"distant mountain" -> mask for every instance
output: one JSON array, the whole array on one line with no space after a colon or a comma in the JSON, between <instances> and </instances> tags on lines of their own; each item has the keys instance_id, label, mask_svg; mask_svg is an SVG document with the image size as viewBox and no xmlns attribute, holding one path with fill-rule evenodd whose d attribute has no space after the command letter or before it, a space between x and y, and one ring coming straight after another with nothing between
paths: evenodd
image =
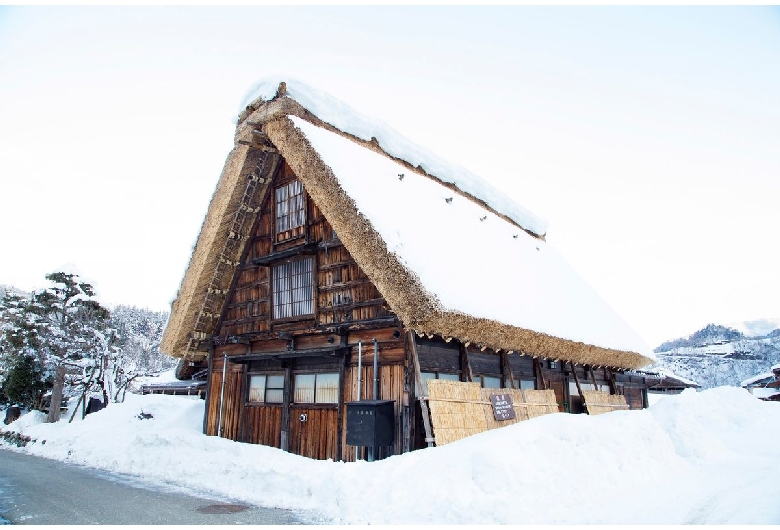
<instances>
[{"instance_id":1,"label":"distant mountain","mask_svg":"<svg viewBox=\"0 0 780 530\"><path fill-rule=\"evenodd\" d=\"M780 319L764 319L726 326L710 324L687 337L674 339L664 342L654 350L659 361L648 369L664 368L678 375L697 382L704 388L710 388L718 386L739 386L741 382L760 373L768 371L771 366L780 362Z\"/></svg>"},{"instance_id":2,"label":"distant mountain","mask_svg":"<svg viewBox=\"0 0 780 530\"><path fill-rule=\"evenodd\" d=\"M776 331L780 330L780 318L767 318L765 319L761 319L731 324L730 323L729 327L736 329L748 337L757 337L766 336Z\"/></svg>"}]
</instances>

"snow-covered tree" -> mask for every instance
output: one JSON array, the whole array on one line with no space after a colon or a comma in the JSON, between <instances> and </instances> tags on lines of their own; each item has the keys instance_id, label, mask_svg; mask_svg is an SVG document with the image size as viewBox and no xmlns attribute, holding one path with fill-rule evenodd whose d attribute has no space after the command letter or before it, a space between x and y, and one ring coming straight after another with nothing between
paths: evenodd
<instances>
[{"instance_id":1,"label":"snow-covered tree","mask_svg":"<svg viewBox=\"0 0 780 530\"><path fill-rule=\"evenodd\" d=\"M31 298L14 289L3 289L3 294L0 300L0 401L15 403L28 408L38 407L44 393L51 385L51 381L46 379L42 360L38 352L40 344L40 325L35 315L30 312Z\"/></svg>"},{"instance_id":2,"label":"snow-covered tree","mask_svg":"<svg viewBox=\"0 0 780 530\"><path fill-rule=\"evenodd\" d=\"M41 330L38 351L48 368L54 375L52 393L47 422L57 422L60 415L60 405L65 390L81 389L81 399L96 386L101 388L104 396L104 403L108 402L109 391L107 387L111 379L116 348L112 345L114 332L109 325L109 311L96 300L94 290L91 284L82 280L77 273L57 271L45 276L51 286L34 293L30 311L37 319Z\"/></svg>"},{"instance_id":3,"label":"snow-covered tree","mask_svg":"<svg viewBox=\"0 0 780 530\"><path fill-rule=\"evenodd\" d=\"M19 401L2 392L7 388L13 396L24 396L26 407L38 407L45 391L52 389L49 411L50 421L56 421L62 396L78 397L83 415L88 397L99 394L104 404L123 400L125 391L135 378L174 368L176 361L159 352L160 339L168 317L168 313L121 305L110 311L101 305L95 297L94 287L74 272L57 271L46 276L50 286L27 295L17 289L1 286L0 299L0 402Z\"/></svg>"},{"instance_id":4,"label":"snow-covered tree","mask_svg":"<svg viewBox=\"0 0 780 530\"><path fill-rule=\"evenodd\" d=\"M168 316L167 312L158 312L131 306L119 305L112 310L111 319L111 324L117 331L117 339L116 343L120 351L117 363L118 368L115 400L119 401L123 392L135 378L156 373L173 368L176 364L175 360L161 353L159 347L162 335Z\"/></svg>"}]
</instances>

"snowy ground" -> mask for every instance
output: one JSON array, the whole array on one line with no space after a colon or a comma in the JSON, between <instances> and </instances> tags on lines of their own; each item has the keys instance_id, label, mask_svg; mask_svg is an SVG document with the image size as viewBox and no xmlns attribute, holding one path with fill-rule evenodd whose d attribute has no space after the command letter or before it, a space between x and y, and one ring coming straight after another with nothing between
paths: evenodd
<instances>
[{"instance_id":1,"label":"snowy ground","mask_svg":"<svg viewBox=\"0 0 780 530\"><path fill-rule=\"evenodd\" d=\"M319 522L353 524L461 523L580 524L780 524L780 503L777 499L776 478L780 462L780 404L759 401L740 388L723 387L662 398L645 411L618 411L599 416L553 414L478 435L446 446L423 450L372 463L347 463L311 460L268 447L238 443L201 434L204 402L192 397L128 395L124 404L116 404L75 423L42 424L39 413L29 413L3 430L14 430L38 440L22 448L7 448L41 456L139 476L145 481L216 493L259 505L315 512ZM152 419L138 419L141 411L154 415Z\"/></svg>"}]
</instances>

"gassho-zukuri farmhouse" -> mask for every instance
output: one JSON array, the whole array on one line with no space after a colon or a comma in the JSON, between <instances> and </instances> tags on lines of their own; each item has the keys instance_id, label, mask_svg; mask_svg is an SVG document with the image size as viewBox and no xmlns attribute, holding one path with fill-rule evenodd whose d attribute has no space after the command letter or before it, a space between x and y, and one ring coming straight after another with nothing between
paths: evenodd
<instances>
[{"instance_id":1,"label":"gassho-zukuri farmhouse","mask_svg":"<svg viewBox=\"0 0 780 530\"><path fill-rule=\"evenodd\" d=\"M277 81L258 84L255 98L239 116L235 137L171 311L160 349L180 360L205 383L204 432L242 442L267 445L312 458L350 461L411 451L550 412L593 413L647 406L647 388L659 382L649 373L635 370L655 360L645 344L545 241L546 223L476 176L438 158L379 123L360 116L343 103L303 84Z\"/></svg>"}]
</instances>

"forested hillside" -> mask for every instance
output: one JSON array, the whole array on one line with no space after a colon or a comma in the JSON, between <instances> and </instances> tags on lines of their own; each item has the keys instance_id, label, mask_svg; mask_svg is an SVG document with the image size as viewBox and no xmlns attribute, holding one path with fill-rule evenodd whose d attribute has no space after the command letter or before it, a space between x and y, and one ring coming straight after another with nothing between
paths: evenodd
<instances>
[{"instance_id":1,"label":"forested hillside","mask_svg":"<svg viewBox=\"0 0 780 530\"><path fill-rule=\"evenodd\" d=\"M780 329L772 329L771 323L778 324L775 319L760 320L761 327L754 322L748 322L730 326L710 324L687 337L677 338L663 343L655 349L658 362L652 368L665 368L680 376L696 381L704 388L711 388L719 386L740 386L741 382L760 373L768 372L771 366L780 362ZM746 330L748 334L736 328Z\"/></svg>"}]
</instances>

